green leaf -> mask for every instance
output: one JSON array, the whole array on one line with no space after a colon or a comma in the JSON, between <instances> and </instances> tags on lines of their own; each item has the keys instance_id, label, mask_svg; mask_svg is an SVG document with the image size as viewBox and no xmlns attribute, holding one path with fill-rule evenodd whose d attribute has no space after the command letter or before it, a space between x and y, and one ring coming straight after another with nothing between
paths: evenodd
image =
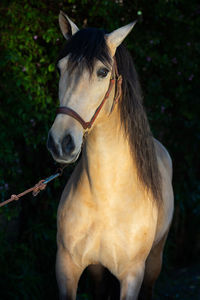
<instances>
[{"instance_id":1,"label":"green leaf","mask_svg":"<svg viewBox=\"0 0 200 300\"><path fill-rule=\"evenodd\" d=\"M54 64L50 64L48 67L48 71L51 72L53 72L55 69L55 65Z\"/></svg>"}]
</instances>

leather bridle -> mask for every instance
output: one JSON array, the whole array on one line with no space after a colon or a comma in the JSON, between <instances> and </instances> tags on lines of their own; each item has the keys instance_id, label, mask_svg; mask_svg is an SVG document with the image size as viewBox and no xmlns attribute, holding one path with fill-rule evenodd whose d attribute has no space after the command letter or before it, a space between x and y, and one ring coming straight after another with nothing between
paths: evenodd
<instances>
[{"instance_id":1,"label":"leather bridle","mask_svg":"<svg viewBox=\"0 0 200 300\"><path fill-rule=\"evenodd\" d=\"M109 96L114 84L115 83L116 83L115 90L115 94L111 111L116 103L118 102L121 96L122 90L121 86L122 84L122 77L123 76L119 75L115 58L114 59L112 70L112 73L108 89L102 101L96 110L90 121L86 122L85 122L79 114L72 109L68 107L62 106L58 108L57 109L57 114L65 114L70 116L78 121L82 126L84 130L90 129L102 108L106 100Z\"/></svg>"}]
</instances>

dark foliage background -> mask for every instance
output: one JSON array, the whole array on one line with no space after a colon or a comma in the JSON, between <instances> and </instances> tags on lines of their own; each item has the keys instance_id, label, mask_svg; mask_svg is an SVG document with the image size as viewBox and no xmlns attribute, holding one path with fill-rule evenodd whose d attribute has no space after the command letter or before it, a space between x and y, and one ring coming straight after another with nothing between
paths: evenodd
<instances>
[{"instance_id":1,"label":"dark foliage background","mask_svg":"<svg viewBox=\"0 0 200 300\"><path fill-rule=\"evenodd\" d=\"M200 291L200 258L200 154L200 124L199 120L200 110L199 66L200 46L200 6L197 0L174 0L128 0L104 1L84 0L52 1L20 0L7 1L3 0L0 9L1 47L0 60L1 72L0 93L0 192L2 201L8 198L13 193L18 193L55 171L55 166L46 149L47 133L55 117L55 109L58 104L57 96L58 76L55 71L55 62L64 41L59 29L57 18L60 9L64 10L76 23L79 27L85 26L106 28L111 31L138 18L139 22L130 35L126 42L132 54L141 80L146 107L154 135L167 147L172 157L174 166L175 214L164 257L165 267L156 291L156 299L199 299ZM45 192L33 199L31 195L20 201L0 209L0 299L38 299L57 298L57 290L54 272L54 267L56 248L56 211L61 192L73 168L71 165L65 172L64 178L51 183ZM87 295L87 280L83 279L79 295L79 299L89 299Z\"/></svg>"}]
</instances>

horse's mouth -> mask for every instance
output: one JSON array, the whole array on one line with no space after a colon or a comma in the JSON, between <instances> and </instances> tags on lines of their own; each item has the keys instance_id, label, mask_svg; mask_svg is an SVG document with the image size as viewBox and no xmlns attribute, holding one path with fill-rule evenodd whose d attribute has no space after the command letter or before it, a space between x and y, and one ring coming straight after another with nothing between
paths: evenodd
<instances>
[{"instance_id":1,"label":"horse's mouth","mask_svg":"<svg viewBox=\"0 0 200 300\"><path fill-rule=\"evenodd\" d=\"M71 161L70 163L73 163L77 161L80 155L81 151L81 148L79 151Z\"/></svg>"},{"instance_id":2,"label":"horse's mouth","mask_svg":"<svg viewBox=\"0 0 200 300\"><path fill-rule=\"evenodd\" d=\"M81 151L81 148L76 154L68 158L65 158L53 157L56 162L62 165L70 164L75 163L78 159L80 155Z\"/></svg>"}]
</instances>

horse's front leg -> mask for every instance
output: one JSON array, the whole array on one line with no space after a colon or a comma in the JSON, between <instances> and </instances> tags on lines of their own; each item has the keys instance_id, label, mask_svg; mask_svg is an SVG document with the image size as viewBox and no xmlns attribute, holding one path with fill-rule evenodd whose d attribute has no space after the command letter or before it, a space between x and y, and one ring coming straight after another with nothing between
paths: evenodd
<instances>
[{"instance_id":1,"label":"horse's front leg","mask_svg":"<svg viewBox=\"0 0 200 300\"><path fill-rule=\"evenodd\" d=\"M135 265L125 272L123 274L120 279L120 284L121 288L120 295L120 300L136 300L138 299L138 295L141 287L144 275L145 264L142 263L142 264Z\"/></svg>"},{"instance_id":2,"label":"horse's front leg","mask_svg":"<svg viewBox=\"0 0 200 300\"><path fill-rule=\"evenodd\" d=\"M60 300L74 300L76 299L76 295L78 283L80 277L83 270L83 269L76 265L73 260L68 251L61 246L58 247L58 248L56 260L56 274L59 290L59 292Z\"/></svg>"}]
</instances>

